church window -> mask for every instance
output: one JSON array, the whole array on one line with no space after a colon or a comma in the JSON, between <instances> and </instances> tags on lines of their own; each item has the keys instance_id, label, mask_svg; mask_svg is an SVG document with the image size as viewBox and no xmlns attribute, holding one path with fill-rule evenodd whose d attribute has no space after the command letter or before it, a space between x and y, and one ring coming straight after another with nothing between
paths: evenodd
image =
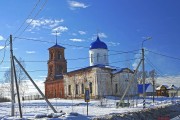
<instances>
[{"instance_id":1,"label":"church window","mask_svg":"<svg viewBox=\"0 0 180 120\"><path fill-rule=\"evenodd\" d=\"M106 60L106 54L104 54L104 60Z\"/></svg>"},{"instance_id":2,"label":"church window","mask_svg":"<svg viewBox=\"0 0 180 120\"><path fill-rule=\"evenodd\" d=\"M76 94L78 94L78 84L76 84Z\"/></svg>"},{"instance_id":3,"label":"church window","mask_svg":"<svg viewBox=\"0 0 180 120\"><path fill-rule=\"evenodd\" d=\"M63 73L63 69L61 65L59 65L58 64L57 69L58 74L62 74Z\"/></svg>"},{"instance_id":4,"label":"church window","mask_svg":"<svg viewBox=\"0 0 180 120\"><path fill-rule=\"evenodd\" d=\"M92 93L92 82L89 83L90 93Z\"/></svg>"},{"instance_id":5,"label":"church window","mask_svg":"<svg viewBox=\"0 0 180 120\"><path fill-rule=\"evenodd\" d=\"M60 52L58 52L58 58L59 60L62 59L62 56Z\"/></svg>"},{"instance_id":6,"label":"church window","mask_svg":"<svg viewBox=\"0 0 180 120\"><path fill-rule=\"evenodd\" d=\"M118 91L118 84L115 84L115 93L119 92Z\"/></svg>"},{"instance_id":7,"label":"church window","mask_svg":"<svg viewBox=\"0 0 180 120\"><path fill-rule=\"evenodd\" d=\"M52 74L52 66L50 66L49 69L49 76L53 75Z\"/></svg>"},{"instance_id":8,"label":"church window","mask_svg":"<svg viewBox=\"0 0 180 120\"><path fill-rule=\"evenodd\" d=\"M100 57L99 53L97 53L97 63L99 61L99 57Z\"/></svg>"},{"instance_id":9,"label":"church window","mask_svg":"<svg viewBox=\"0 0 180 120\"><path fill-rule=\"evenodd\" d=\"M50 59L53 59L53 53L51 51L50 55Z\"/></svg>"},{"instance_id":10,"label":"church window","mask_svg":"<svg viewBox=\"0 0 180 120\"><path fill-rule=\"evenodd\" d=\"M91 54L91 63L93 63L93 54Z\"/></svg>"},{"instance_id":11,"label":"church window","mask_svg":"<svg viewBox=\"0 0 180 120\"><path fill-rule=\"evenodd\" d=\"M73 94L71 92L71 85L68 85L68 95L69 95Z\"/></svg>"},{"instance_id":12,"label":"church window","mask_svg":"<svg viewBox=\"0 0 180 120\"><path fill-rule=\"evenodd\" d=\"M82 84L81 87L82 94L84 94L84 84Z\"/></svg>"}]
</instances>

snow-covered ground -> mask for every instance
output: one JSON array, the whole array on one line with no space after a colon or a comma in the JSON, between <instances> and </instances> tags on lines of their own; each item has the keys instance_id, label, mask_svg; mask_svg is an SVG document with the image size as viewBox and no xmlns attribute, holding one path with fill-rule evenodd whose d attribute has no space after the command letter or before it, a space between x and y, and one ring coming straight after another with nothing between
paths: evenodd
<instances>
[{"instance_id":1,"label":"snow-covered ground","mask_svg":"<svg viewBox=\"0 0 180 120\"><path fill-rule=\"evenodd\" d=\"M83 99L74 99L70 100L66 99L50 99L50 101L54 107L59 113L54 115L58 116L62 116L58 118L48 118L51 119L55 120L64 119L78 119L76 120L83 119L81 120L91 119L97 116L114 113L121 113L134 111L138 111L143 109L142 103L142 99L138 99L130 100L131 105L130 107L122 108L116 108L116 104L119 100L112 97L108 97L101 100L91 100L88 105L88 117L87 114L87 106L86 101L85 103ZM34 118L35 116L40 115L46 115L54 112L47 105L45 101L43 100L34 100L32 101L23 101L22 104L22 108L23 118L35 119ZM164 98L155 98L155 103L152 102L152 98L147 98L146 101L146 106L147 108L151 108L161 106L172 104L175 102L180 101L180 97L172 99L173 98L166 98L162 97ZM0 118L3 118L4 120L8 119L8 120L12 118L12 119L20 117L19 116L18 105L16 102L15 109L15 117L13 118L9 116L11 112L11 104L8 102L4 103L0 103ZM76 114L72 116L72 113L78 113L77 117Z\"/></svg>"},{"instance_id":2,"label":"snow-covered ground","mask_svg":"<svg viewBox=\"0 0 180 120\"><path fill-rule=\"evenodd\" d=\"M100 101L101 100L92 100L89 102L88 113L88 117L87 114L87 108L86 104L83 99L75 100L76 99L71 100L63 99L51 99L50 101L58 112L63 111L64 115L63 116L57 119L78 119L76 120L83 119L92 119L93 117L114 113L121 113L125 112L138 111L143 109L142 104L142 99L138 99L130 100L131 106L128 108L116 108L116 104L119 100L117 97L116 99L111 97L112 98L107 98ZM31 101L23 101L22 104L22 109L23 117L25 118L29 118L34 119L35 115L44 114L48 114L52 113L52 110L47 105L45 101L43 100L35 100ZM169 98L157 98L156 97L154 105L152 102L152 98L147 98L146 101L146 107L148 108L162 106L174 103L171 101L180 101L180 97L175 99ZM11 104L7 102L8 103L0 103L0 119L2 118L5 120L6 118L10 119L12 117L8 117L11 113ZM180 78L179 76L173 79L168 83L165 78L159 78L157 79L157 83L161 84L165 83L169 85L173 84L179 87L179 82ZM25 88L25 95L35 95L39 93L37 91L30 81L28 82L27 80L27 84L28 88ZM44 81L40 80L39 81L35 81L36 83L42 91L43 93L44 91ZM5 89L2 93L3 96L10 96L10 89ZM15 117L19 117L18 104L16 103L15 113ZM78 113L78 115L77 116L69 114L71 113ZM1 88L6 85L5 84L1 84L0 86ZM102 107L101 105L102 102ZM62 114L61 112L60 115Z\"/></svg>"}]
</instances>

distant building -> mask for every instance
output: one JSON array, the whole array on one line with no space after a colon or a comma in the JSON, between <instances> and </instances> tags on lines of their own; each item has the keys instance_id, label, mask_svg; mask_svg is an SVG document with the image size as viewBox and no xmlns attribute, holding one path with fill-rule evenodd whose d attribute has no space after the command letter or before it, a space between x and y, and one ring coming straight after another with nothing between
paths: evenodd
<instances>
[{"instance_id":1,"label":"distant building","mask_svg":"<svg viewBox=\"0 0 180 120\"><path fill-rule=\"evenodd\" d=\"M180 89L174 85L171 85L167 88L168 90L169 97L175 97L180 96Z\"/></svg>"},{"instance_id":2,"label":"distant building","mask_svg":"<svg viewBox=\"0 0 180 120\"><path fill-rule=\"evenodd\" d=\"M166 85L160 85L160 86L156 88L156 92L157 96L164 96L168 97L169 96L168 91L168 86Z\"/></svg>"},{"instance_id":3,"label":"distant building","mask_svg":"<svg viewBox=\"0 0 180 120\"><path fill-rule=\"evenodd\" d=\"M150 83L146 84L145 85L145 92L146 96L153 96L154 93L154 96L156 92L155 88L153 93L153 85ZM141 97L143 94L143 84L138 84L138 93Z\"/></svg>"}]
</instances>

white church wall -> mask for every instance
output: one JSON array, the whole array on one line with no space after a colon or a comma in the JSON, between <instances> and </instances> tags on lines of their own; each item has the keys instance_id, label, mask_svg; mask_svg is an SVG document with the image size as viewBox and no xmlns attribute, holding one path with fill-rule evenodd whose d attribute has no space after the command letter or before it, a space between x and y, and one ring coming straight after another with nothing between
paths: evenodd
<instances>
[{"instance_id":1,"label":"white church wall","mask_svg":"<svg viewBox=\"0 0 180 120\"><path fill-rule=\"evenodd\" d=\"M128 84L131 84L131 85L126 95L135 95L137 92L137 80L135 79L130 83L130 81L134 78L132 73L126 73L122 72L120 73L114 74L113 79L113 95L121 96L123 95L126 88L127 88ZM117 92L116 89L116 83L117 85ZM128 79L127 77L128 75Z\"/></svg>"},{"instance_id":2,"label":"white church wall","mask_svg":"<svg viewBox=\"0 0 180 120\"><path fill-rule=\"evenodd\" d=\"M94 67L96 68L92 68L92 70L84 71L82 72L86 72L84 74L81 72L77 72L70 75L65 75L64 78L65 93L65 97L70 98L70 97L77 98L81 98L85 95L81 94L82 92L82 88L81 84L85 84L85 80L86 78L89 83L91 82L92 84L92 93L90 94L92 98L98 98L109 95L112 95L112 89L111 78L110 71L104 69L98 68ZM68 86L71 85L71 89L72 93L71 95L68 95ZM76 85L78 85L78 94L76 94Z\"/></svg>"},{"instance_id":3,"label":"white church wall","mask_svg":"<svg viewBox=\"0 0 180 120\"><path fill-rule=\"evenodd\" d=\"M108 50L106 49L93 49L89 50L89 55L90 61L89 59L90 63L90 67L91 66L99 64L108 65Z\"/></svg>"},{"instance_id":4,"label":"white church wall","mask_svg":"<svg viewBox=\"0 0 180 120\"><path fill-rule=\"evenodd\" d=\"M96 70L90 70L86 71L87 70L83 71L79 71L65 75L64 76L64 83L65 89L64 87L65 91L65 97L81 98L85 97L84 96L84 93L82 91L82 83L84 87L83 91L85 89L85 85L87 79L89 85L89 83L92 83L92 93L90 94L92 98L93 97L96 96L96 90L97 92L96 87L97 89L96 84L96 76L94 75L95 71ZM71 93L73 93L69 95L69 90L68 86L70 85L71 87ZM76 94L76 86L78 88L77 91L78 89L78 94Z\"/></svg>"},{"instance_id":5,"label":"white church wall","mask_svg":"<svg viewBox=\"0 0 180 120\"><path fill-rule=\"evenodd\" d=\"M97 74L96 72L97 76L97 80L98 92L98 97L109 96L107 95L112 95L112 89L111 76L110 71L105 69L97 69Z\"/></svg>"}]
</instances>

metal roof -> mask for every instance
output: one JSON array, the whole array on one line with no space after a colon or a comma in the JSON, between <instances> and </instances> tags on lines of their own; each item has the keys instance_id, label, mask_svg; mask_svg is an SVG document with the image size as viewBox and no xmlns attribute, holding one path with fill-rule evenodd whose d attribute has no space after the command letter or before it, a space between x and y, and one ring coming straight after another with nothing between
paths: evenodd
<instances>
[{"instance_id":1,"label":"metal roof","mask_svg":"<svg viewBox=\"0 0 180 120\"><path fill-rule=\"evenodd\" d=\"M106 44L99 39L99 37L98 35L96 41L92 42L90 46L90 49L108 49Z\"/></svg>"},{"instance_id":2,"label":"metal roof","mask_svg":"<svg viewBox=\"0 0 180 120\"><path fill-rule=\"evenodd\" d=\"M55 44L55 45L49 48L49 49L54 48L61 48L65 49L66 48L57 44Z\"/></svg>"}]
</instances>

